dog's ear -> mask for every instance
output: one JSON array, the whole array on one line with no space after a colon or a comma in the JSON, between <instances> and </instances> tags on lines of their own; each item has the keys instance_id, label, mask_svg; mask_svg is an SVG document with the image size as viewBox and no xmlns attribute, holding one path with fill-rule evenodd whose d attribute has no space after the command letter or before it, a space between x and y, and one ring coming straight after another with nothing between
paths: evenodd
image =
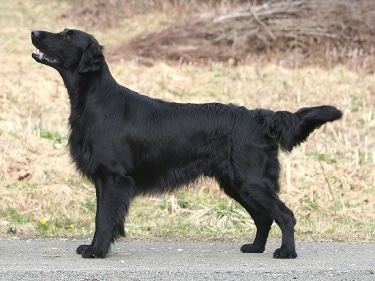
<instances>
[{"instance_id":1,"label":"dog's ear","mask_svg":"<svg viewBox=\"0 0 375 281\"><path fill-rule=\"evenodd\" d=\"M78 72L81 73L86 73L98 71L101 69L104 61L103 51L101 50L104 48L95 42L91 42L86 49L82 55L81 59L78 66Z\"/></svg>"}]
</instances>

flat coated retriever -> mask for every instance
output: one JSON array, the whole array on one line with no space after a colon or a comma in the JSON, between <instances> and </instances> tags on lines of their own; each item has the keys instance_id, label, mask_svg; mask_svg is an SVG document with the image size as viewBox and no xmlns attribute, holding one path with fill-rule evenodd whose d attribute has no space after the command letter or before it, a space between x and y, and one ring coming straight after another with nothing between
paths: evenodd
<instances>
[{"instance_id":1,"label":"flat coated retriever","mask_svg":"<svg viewBox=\"0 0 375 281\"><path fill-rule=\"evenodd\" d=\"M266 242L273 220L277 223L282 232L282 246L273 253L274 258L296 258L294 228L296 221L293 214L278 197L280 168L278 160L278 150L292 151L293 147L306 140L310 133L323 124L341 118L342 112L329 105L301 109L294 113L286 111L275 111L261 109L249 110L244 107L216 103L204 104L184 104L168 102L141 95L117 83L112 76L103 56L103 48L94 37L82 31L66 29L58 34L44 31L31 31L31 40L37 49L31 56L38 62L56 69L61 75L68 92L71 105L69 146L71 156L78 170L95 184L97 203L95 234L90 245L80 245L75 252L86 258L106 256L112 243L125 234L124 221L132 199L139 195L169 192L202 176L214 178L226 194L241 204L254 220L257 230L254 243L241 246L241 251L247 253L262 253L265 249Z\"/></svg>"}]
</instances>

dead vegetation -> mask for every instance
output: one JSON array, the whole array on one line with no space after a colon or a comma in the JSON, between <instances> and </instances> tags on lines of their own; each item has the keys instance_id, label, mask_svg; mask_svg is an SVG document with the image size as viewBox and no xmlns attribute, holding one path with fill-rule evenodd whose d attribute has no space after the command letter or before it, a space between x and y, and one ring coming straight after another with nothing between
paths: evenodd
<instances>
[{"instance_id":1,"label":"dead vegetation","mask_svg":"<svg viewBox=\"0 0 375 281\"><path fill-rule=\"evenodd\" d=\"M96 5L87 6L76 14L76 18L82 23L82 19L93 24L93 17L98 26L101 22L101 15L113 16L111 20L103 19L106 24L113 25L122 16L130 16L128 10L137 13L148 12L150 9L175 13L180 19L152 33L142 34L108 49L107 57L112 60L125 59L135 59L140 61L161 60L201 63L212 62L227 62L234 64L258 61L263 62L275 62L284 66L299 67L312 64L327 67L343 64L353 68L364 69L369 72L374 72L375 1L369 0L354 1L342 0L328 1L324 0L232 1L201 1L197 0L183 1L163 1L159 0L141 1L128 1L104 2L98 1ZM107 13L105 9L117 12Z\"/></svg>"},{"instance_id":2,"label":"dead vegetation","mask_svg":"<svg viewBox=\"0 0 375 281\"><path fill-rule=\"evenodd\" d=\"M92 33L106 48L107 55L116 46L128 45L137 38L147 38L154 30L158 34L179 23L186 33L176 31L173 36L181 35L181 40L168 40L160 56L148 56L130 52L129 60L121 59L110 63L111 71L119 83L149 96L179 102L210 102L233 103L251 108L260 107L278 110L294 110L300 107L321 104L333 104L344 112L343 120L321 127L308 141L288 155L281 153L282 174L280 179L282 188L281 197L294 212L298 221L296 233L297 240L375 241L374 204L375 156L375 96L374 75L360 71L360 59L372 61L372 57L365 55L341 63L352 62L358 72L340 66L326 69L312 66L297 68L285 68L289 59L301 59L301 65L306 65L309 58L300 51L275 51L276 46L266 52L246 53L247 59L234 61L236 50L232 45L233 56L221 57L219 62L237 63L237 67L229 67L223 63L206 63L215 60L209 56L222 50L228 43L217 42L212 49L213 40L202 37L199 41L187 35L199 29L205 35L204 25L187 28L188 23L205 15L213 20L246 8L248 1L148 0L72 1L52 0L47 2L32 0L28 1L0 1L2 29L0 35L1 42L7 42L0 51L2 59L0 97L0 236L56 235L63 236L92 236L95 208L94 186L76 172L70 160L66 142L68 131L69 103L65 87L58 73L33 61L30 56L33 49L27 29L44 29L56 32L73 25L72 18L77 22L75 27ZM242 208L230 201L211 181L205 181L175 195L137 199L132 206L128 220L128 234L131 239L151 239L155 237L177 239L248 239L254 235L254 225ZM261 22L276 36L281 36L270 26L271 20L255 8L269 2L259 0L254 7ZM361 22L369 21L372 2L355 0L358 18L365 9L362 5L369 2L368 12L362 14ZM253 20L251 24L269 41L273 40L264 27ZM176 52L174 61L191 62L195 63L165 63L162 59L170 51ZM154 44L156 50L161 47L156 35ZM206 57L197 57L201 49L206 51ZM178 54L182 51L193 56L185 58ZM370 38L360 28L362 39ZM276 227L271 237L280 237ZM187 52L191 46L196 48L194 52ZM346 5L353 7L353 3L344 1ZM72 9L71 5L79 5L79 9ZM223 18L224 23L235 20ZM230 35L230 29L221 35ZM147 66L136 61L149 62ZM239 17L237 24L246 19ZM152 3L165 6L152 7ZM126 14L121 7L127 7ZM192 43L184 44L190 38ZM260 64L253 64L256 58Z\"/></svg>"}]
</instances>

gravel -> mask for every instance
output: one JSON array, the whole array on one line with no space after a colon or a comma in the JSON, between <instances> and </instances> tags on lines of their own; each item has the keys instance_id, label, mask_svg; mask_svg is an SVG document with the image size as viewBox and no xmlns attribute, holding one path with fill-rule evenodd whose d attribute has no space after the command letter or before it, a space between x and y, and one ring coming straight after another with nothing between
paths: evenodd
<instances>
[{"instance_id":1,"label":"gravel","mask_svg":"<svg viewBox=\"0 0 375 281\"><path fill-rule=\"evenodd\" d=\"M240 243L204 242L189 243L185 242L120 242L115 244L106 259L84 259L75 253L75 248L82 243L88 243L89 241L66 239L0 239L0 280L77 280L88 281L111 280L222 280L254 280L258 281L267 280L375 280L375 243L297 243L297 251L299 255L296 259L279 260L272 258L272 252L278 245L270 242L264 254L244 254L239 251Z\"/></svg>"}]
</instances>

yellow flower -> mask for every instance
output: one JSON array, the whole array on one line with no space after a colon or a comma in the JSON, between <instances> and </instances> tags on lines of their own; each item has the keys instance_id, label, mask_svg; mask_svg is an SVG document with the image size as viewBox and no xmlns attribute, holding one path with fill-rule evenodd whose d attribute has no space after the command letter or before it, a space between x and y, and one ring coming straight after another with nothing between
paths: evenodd
<instances>
[{"instance_id":1,"label":"yellow flower","mask_svg":"<svg viewBox=\"0 0 375 281\"><path fill-rule=\"evenodd\" d=\"M72 229L76 226L74 224L70 224L70 228Z\"/></svg>"},{"instance_id":2,"label":"yellow flower","mask_svg":"<svg viewBox=\"0 0 375 281\"><path fill-rule=\"evenodd\" d=\"M45 218L41 218L39 222L43 225L47 223L45 222L47 222Z\"/></svg>"}]
</instances>

